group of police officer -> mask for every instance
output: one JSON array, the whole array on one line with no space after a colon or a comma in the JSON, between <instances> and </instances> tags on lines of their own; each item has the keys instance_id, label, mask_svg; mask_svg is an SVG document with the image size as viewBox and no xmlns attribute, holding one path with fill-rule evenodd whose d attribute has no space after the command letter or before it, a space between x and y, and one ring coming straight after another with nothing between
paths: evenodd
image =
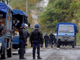
<instances>
[{"instance_id":1,"label":"group of police officer","mask_svg":"<svg viewBox=\"0 0 80 60\"><path fill-rule=\"evenodd\" d=\"M56 44L56 40L54 34L52 32L51 30L50 34L49 36L46 32L44 36L45 44L46 49L50 43L51 47L52 48L53 48L53 44Z\"/></svg>"},{"instance_id":2,"label":"group of police officer","mask_svg":"<svg viewBox=\"0 0 80 60\"><path fill-rule=\"evenodd\" d=\"M33 59L35 59L35 52L37 48L37 57L38 59L42 59L40 56L40 45L43 46L43 36L41 30L39 30L39 24L35 24L34 29L29 35L27 28L28 25L24 23L20 26L22 27L19 29L19 58L21 59L25 59L24 56L25 51L25 47L27 44L27 38L30 36L31 47L33 47ZM53 36L52 31L48 37L47 32L44 37L45 41L45 45L47 48L48 44L48 40L51 40L49 41L51 45L52 48L53 46L52 47L53 43L52 43L54 38L54 34ZM50 36L50 37L49 38L49 36Z\"/></svg>"}]
</instances>

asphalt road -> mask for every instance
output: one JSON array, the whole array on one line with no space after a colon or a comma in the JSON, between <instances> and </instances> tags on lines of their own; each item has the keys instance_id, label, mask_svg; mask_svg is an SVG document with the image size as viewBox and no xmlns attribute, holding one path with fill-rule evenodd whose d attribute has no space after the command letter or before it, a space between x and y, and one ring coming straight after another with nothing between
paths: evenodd
<instances>
[{"instance_id":1,"label":"asphalt road","mask_svg":"<svg viewBox=\"0 0 80 60\"><path fill-rule=\"evenodd\" d=\"M69 47L62 47L59 49L55 48L57 47L49 48L51 47L47 48L41 48L41 56L43 59L41 60L80 60L80 46L76 46L75 48ZM7 58L3 60L20 60L19 57L18 53L19 52L15 51L14 50L12 58ZM33 60L32 57L32 49L27 49L26 52L25 57L28 58L24 60ZM37 58L37 56L35 60L39 60ZM1 59L0 58L0 60L1 60Z\"/></svg>"},{"instance_id":2,"label":"asphalt road","mask_svg":"<svg viewBox=\"0 0 80 60\"><path fill-rule=\"evenodd\" d=\"M59 49L53 49L53 53L45 60L80 60L80 46L76 46L75 48L69 47L62 47Z\"/></svg>"}]
</instances>

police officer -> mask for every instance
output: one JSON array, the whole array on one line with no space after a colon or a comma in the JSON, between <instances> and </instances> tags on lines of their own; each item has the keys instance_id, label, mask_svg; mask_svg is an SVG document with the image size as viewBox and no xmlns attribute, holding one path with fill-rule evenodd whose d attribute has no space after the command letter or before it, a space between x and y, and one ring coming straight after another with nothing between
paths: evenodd
<instances>
[{"instance_id":1,"label":"police officer","mask_svg":"<svg viewBox=\"0 0 80 60\"><path fill-rule=\"evenodd\" d=\"M30 39L31 44L33 47L33 59L35 59L35 53L37 47L37 57L38 59L42 59L40 56L40 44L43 44L43 38L42 33L39 29L39 24L35 24L34 28L35 26L35 29L31 32Z\"/></svg>"},{"instance_id":2,"label":"police officer","mask_svg":"<svg viewBox=\"0 0 80 60\"><path fill-rule=\"evenodd\" d=\"M45 42L45 46L47 49L49 41L49 37L46 32L44 36Z\"/></svg>"},{"instance_id":3,"label":"police officer","mask_svg":"<svg viewBox=\"0 0 80 60\"><path fill-rule=\"evenodd\" d=\"M21 26L21 28L19 30L19 56L20 54L19 58L21 59L25 59L24 56L25 48L26 43L27 45L27 39L26 39L28 36L28 31L26 30L26 26L27 27L25 23L24 22Z\"/></svg>"},{"instance_id":4,"label":"police officer","mask_svg":"<svg viewBox=\"0 0 80 60\"><path fill-rule=\"evenodd\" d=\"M51 30L49 37L50 37L50 43L52 49L53 47L53 45L55 37L53 33L52 32Z\"/></svg>"}]
</instances>

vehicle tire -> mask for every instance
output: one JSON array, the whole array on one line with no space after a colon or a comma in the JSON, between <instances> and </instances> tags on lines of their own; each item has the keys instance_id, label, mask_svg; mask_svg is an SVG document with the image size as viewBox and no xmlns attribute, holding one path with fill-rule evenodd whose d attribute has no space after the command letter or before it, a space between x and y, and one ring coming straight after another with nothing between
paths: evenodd
<instances>
[{"instance_id":1,"label":"vehicle tire","mask_svg":"<svg viewBox=\"0 0 80 60\"><path fill-rule=\"evenodd\" d=\"M0 52L1 54L2 52L2 46Z\"/></svg>"},{"instance_id":2,"label":"vehicle tire","mask_svg":"<svg viewBox=\"0 0 80 60\"><path fill-rule=\"evenodd\" d=\"M57 48L60 48L60 42L58 40L57 44Z\"/></svg>"},{"instance_id":3,"label":"vehicle tire","mask_svg":"<svg viewBox=\"0 0 80 60\"><path fill-rule=\"evenodd\" d=\"M3 54L1 55L1 59L6 59L6 48L3 48Z\"/></svg>"},{"instance_id":4,"label":"vehicle tire","mask_svg":"<svg viewBox=\"0 0 80 60\"><path fill-rule=\"evenodd\" d=\"M76 45L76 40L75 42L75 47Z\"/></svg>"},{"instance_id":5,"label":"vehicle tire","mask_svg":"<svg viewBox=\"0 0 80 60\"><path fill-rule=\"evenodd\" d=\"M12 43L11 41L10 48L11 49L7 50L7 55L8 57L12 57Z\"/></svg>"},{"instance_id":6,"label":"vehicle tire","mask_svg":"<svg viewBox=\"0 0 80 60\"><path fill-rule=\"evenodd\" d=\"M72 48L75 48L75 42L72 43Z\"/></svg>"}]
</instances>

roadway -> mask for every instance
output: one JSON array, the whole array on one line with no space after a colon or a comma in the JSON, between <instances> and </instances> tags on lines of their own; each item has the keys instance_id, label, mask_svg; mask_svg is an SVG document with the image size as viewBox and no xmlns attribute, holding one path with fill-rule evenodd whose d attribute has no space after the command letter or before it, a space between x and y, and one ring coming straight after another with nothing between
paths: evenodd
<instances>
[{"instance_id":1,"label":"roadway","mask_svg":"<svg viewBox=\"0 0 80 60\"><path fill-rule=\"evenodd\" d=\"M54 46L53 48L47 47L49 48L43 48L45 47L41 48L41 56L43 59L41 60L80 60L80 46L77 46L74 48L68 46L66 47L64 46L59 49L58 49ZM25 57L28 58L23 60L33 60L32 57L32 48L28 48L30 49L26 49ZM19 57L18 52L17 51L13 51L13 55L12 58L7 58L2 60L20 60ZM37 56L35 60L39 60L37 58ZM0 60L1 60L1 59L0 58Z\"/></svg>"}]
</instances>

